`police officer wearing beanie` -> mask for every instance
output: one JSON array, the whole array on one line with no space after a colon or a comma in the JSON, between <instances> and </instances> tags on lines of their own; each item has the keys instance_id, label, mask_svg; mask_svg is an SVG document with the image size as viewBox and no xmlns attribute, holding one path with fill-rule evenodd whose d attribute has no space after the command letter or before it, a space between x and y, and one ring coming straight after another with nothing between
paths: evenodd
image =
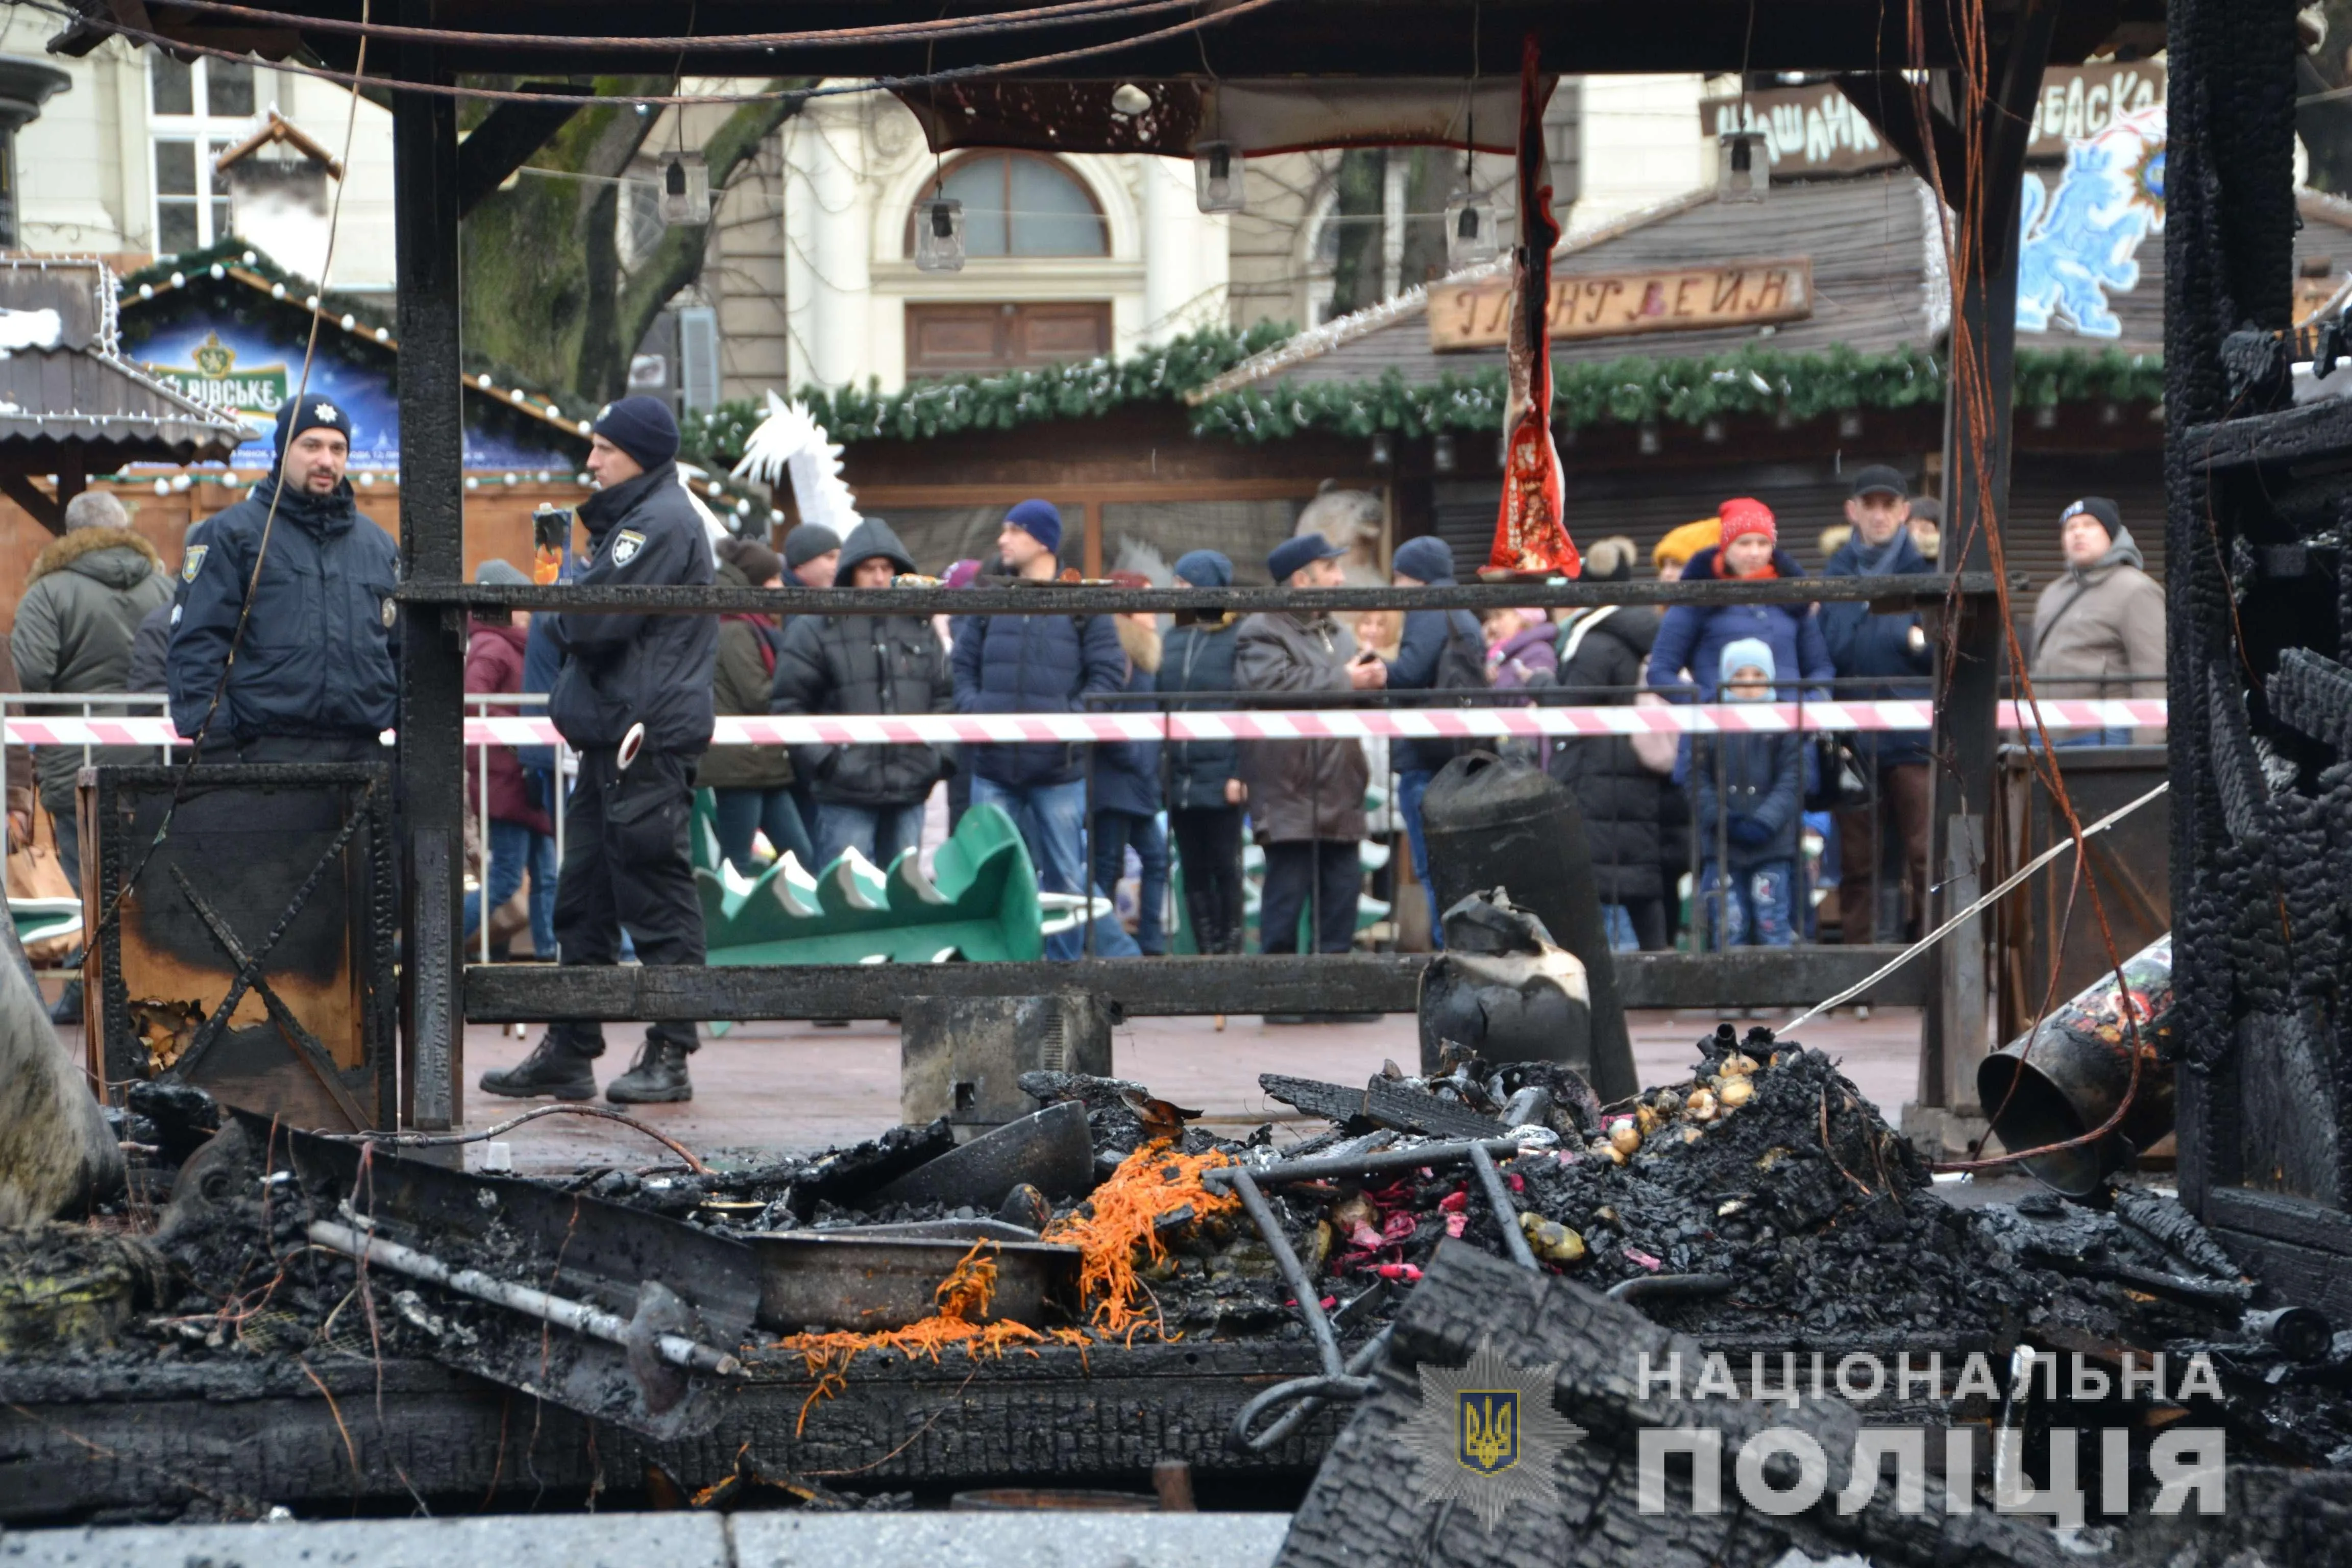
<instances>
[{"instance_id":1,"label":"police officer wearing beanie","mask_svg":"<svg viewBox=\"0 0 2352 1568\"><path fill-rule=\"evenodd\" d=\"M166 684L174 727L191 740L204 732L203 763L338 763L383 760L380 733L394 724L396 710L397 548L390 535L358 512L346 472L352 430L348 416L331 397L308 393L278 410L274 470L245 499L209 519L200 536L192 529L166 658Z\"/></svg>"},{"instance_id":2,"label":"police officer wearing beanie","mask_svg":"<svg viewBox=\"0 0 2352 1568\"><path fill-rule=\"evenodd\" d=\"M714 732L712 689L719 624L714 616L563 612L548 616L562 661L548 703L551 720L580 757L579 776L568 798L565 850L553 916L560 963L609 966L617 962L624 928L646 965L699 965L705 961L705 932L688 847L696 763ZM600 488L578 510L590 535L591 564L572 581L574 587L709 585L715 573L708 535L677 474L677 427L663 402L638 395L613 404L595 421L587 468ZM479 1087L499 1096L588 1100L596 1092L592 1062L605 1049L601 1024L554 1024L530 1056L512 1068L483 1074ZM605 1097L618 1104L691 1100L687 1058L698 1045L692 1023L652 1025L631 1069L610 1083Z\"/></svg>"}]
</instances>

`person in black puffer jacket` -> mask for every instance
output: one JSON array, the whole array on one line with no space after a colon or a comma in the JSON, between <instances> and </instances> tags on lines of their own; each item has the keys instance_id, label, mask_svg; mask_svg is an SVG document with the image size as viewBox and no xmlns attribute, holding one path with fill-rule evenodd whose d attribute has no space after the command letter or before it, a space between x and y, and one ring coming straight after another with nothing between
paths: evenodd
<instances>
[{"instance_id":1,"label":"person in black puffer jacket","mask_svg":"<svg viewBox=\"0 0 2352 1568\"><path fill-rule=\"evenodd\" d=\"M1585 819L1594 879L1613 948L1655 950L1668 946L1667 899L1670 889L1662 861L1661 818L1677 751L1674 735L1639 741L1620 737L1569 737L1551 745L1548 772L1573 791ZM1641 605L1596 606L1566 614L1557 626L1558 686L1592 695L1575 700L1581 705L1632 706L1660 623L1657 611ZM1633 548L1629 542L1602 539L1586 556L1585 580L1608 583L1630 578Z\"/></svg>"},{"instance_id":2,"label":"person in black puffer jacket","mask_svg":"<svg viewBox=\"0 0 2352 1568\"><path fill-rule=\"evenodd\" d=\"M1183 878L1185 907L1199 952L1209 954L1242 952L1244 926L1243 820L1246 791L1239 776L1239 743L1223 740L1172 742L1165 748L1167 810ZM1180 611L1164 642L1158 682L1160 693L1234 691L1239 616L1228 612ZM1223 589L1232 584L1233 568L1229 558L1215 551L1197 550L1180 557L1173 569L1180 586ZM1209 698L1191 706L1226 707L1231 699Z\"/></svg>"},{"instance_id":3,"label":"person in black puffer jacket","mask_svg":"<svg viewBox=\"0 0 2352 1568\"><path fill-rule=\"evenodd\" d=\"M781 716L950 713L955 705L944 649L932 622L925 616L801 616L786 629L770 694L769 710ZM886 869L901 854L919 847L924 805L934 785L957 766L953 749L924 744L795 745L793 765L811 782L818 813L814 837L818 866L828 865L852 847ZM887 588L897 574L918 570L895 531L881 519L867 518L854 528L841 547L834 587Z\"/></svg>"},{"instance_id":4,"label":"person in black puffer jacket","mask_svg":"<svg viewBox=\"0 0 2352 1568\"><path fill-rule=\"evenodd\" d=\"M562 659L548 707L557 731L580 753L578 779L570 795L554 921L562 964L609 965L616 962L624 927L647 965L699 965L705 961L705 931L688 846L696 763L714 732L713 685L719 626L715 616L564 612L546 616ZM578 509L590 535L591 564L572 580L574 587L710 585L715 573L709 536L678 479L677 426L666 404L640 395L611 405L596 421L587 468L601 488ZM530 1056L512 1068L483 1074L480 1088L492 1094L585 1100L595 1093L592 1063L605 1047L601 1023L554 1024ZM698 1045L690 1022L651 1025L632 1068L607 1086L606 1098L619 1103L691 1100L686 1058Z\"/></svg>"},{"instance_id":5,"label":"person in black puffer jacket","mask_svg":"<svg viewBox=\"0 0 2352 1568\"><path fill-rule=\"evenodd\" d=\"M350 420L330 399L308 395L279 410L277 446L279 467L245 499L214 516L183 561L184 589L166 656L166 681L174 728L192 740L204 731L204 763L339 763L386 761L379 734L395 721L398 550L389 533L359 514L346 477ZM247 614L246 595L258 560L263 568Z\"/></svg>"}]
</instances>

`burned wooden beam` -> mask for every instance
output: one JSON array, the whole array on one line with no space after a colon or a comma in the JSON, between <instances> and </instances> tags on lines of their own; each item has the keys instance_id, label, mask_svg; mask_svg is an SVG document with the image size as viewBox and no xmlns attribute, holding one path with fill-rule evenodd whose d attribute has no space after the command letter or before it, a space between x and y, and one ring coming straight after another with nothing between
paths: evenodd
<instances>
[{"instance_id":1,"label":"burned wooden beam","mask_svg":"<svg viewBox=\"0 0 2352 1568\"><path fill-rule=\"evenodd\" d=\"M2343 752L2352 752L2352 669L2330 658L2305 648L2291 647L2282 651L2277 667L2265 684L2271 712L2278 721Z\"/></svg>"},{"instance_id":2,"label":"burned wooden beam","mask_svg":"<svg viewBox=\"0 0 2352 1568\"><path fill-rule=\"evenodd\" d=\"M1478 1139L1499 1137L1506 1130L1501 1122L1462 1105L1377 1076L1363 1089L1267 1072L1259 1076L1260 1086L1271 1098L1357 1131L1388 1128L1435 1137Z\"/></svg>"},{"instance_id":3,"label":"burned wooden beam","mask_svg":"<svg viewBox=\"0 0 2352 1568\"><path fill-rule=\"evenodd\" d=\"M905 965L806 965L585 968L532 964L468 966L465 983L466 1016L475 1022L587 1020L682 1021L901 1016L909 997L997 997L1081 993L1102 998L1126 1016L1266 1013L1412 1013L1425 954L1327 954L1302 956L1210 957L930 965L916 975ZM1620 988L1627 1008L1802 1007L1859 982L1900 954L1900 947L1875 945L1745 949L1716 953L1650 952L1614 955ZM1878 1006L1919 1005L1926 998L1925 963L1915 960L1854 1000Z\"/></svg>"}]
</instances>

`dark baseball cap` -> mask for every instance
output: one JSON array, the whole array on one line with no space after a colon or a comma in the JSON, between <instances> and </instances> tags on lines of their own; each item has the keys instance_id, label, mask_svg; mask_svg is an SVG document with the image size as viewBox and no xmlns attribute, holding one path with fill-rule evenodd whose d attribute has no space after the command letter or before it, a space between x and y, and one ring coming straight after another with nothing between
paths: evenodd
<instances>
[{"instance_id":1,"label":"dark baseball cap","mask_svg":"<svg viewBox=\"0 0 2352 1568\"><path fill-rule=\"evenodd\" d=\"M1284 585L1291 575L1316 561L1338 558L1348 554L1347 551L1333 543L1324 534L1310 531L1285 541L1269 553L1267 569L1276 586Z\"/></svg>"},{"instance_id":2,"label":"dark baseball cap","mask_svg":"<svg viewBox=\"0 0 2352 1568\"><path fill-rule=\"evenodd\" d=\"M1907 499L1907 487L1905 479L1895 468L1885 465L1869 465L1859 469L1854 475L1851 493L1855 498L1876 494L1889 494L1900 499Z\"/></svg>"},{"instance_id":3,"label":"dark baseball cap","mask_svg":"<svg viewBox=\"0 0 2352 1568\"><path fill-rule=\"evenodd\" d=\"M2073 502L2063 510L2060 519L2061 527L2076 516L2086 514L2098 521L2112 541L2121 531L2123 524L2117 504L2110 499L2098 496L2086 496Z\"/></svg>"}]
</instances>

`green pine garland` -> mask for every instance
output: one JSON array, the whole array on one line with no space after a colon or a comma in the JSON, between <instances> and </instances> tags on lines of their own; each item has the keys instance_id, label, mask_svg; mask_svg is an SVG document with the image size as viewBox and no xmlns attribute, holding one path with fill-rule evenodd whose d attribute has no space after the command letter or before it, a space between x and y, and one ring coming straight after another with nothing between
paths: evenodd
<instances>
[{"instance_id":1,"label":"green pine garland","mask_svg":"<svg viewBox=\"0 0 2352 1568\"><path fill-rule=\"evenodd\" d=\"M1119 362L1101 359L996 374L926 382L887 395L872 386L832 392L806 389L800 395L833 439L843 444L876 439L915 440L979 429L1005 429L1030 423L1097 417L1122 405L1171 401L1295 333L1288 324L1263 323L1243 331L1214 328L1186 335ZM765 404L736 399L688 422L683 449L706 467L731 468L751 431L765 416Z\"/></svg>"},{"instance_id":2,"label":"green pine garland","mask_svg":"<svg viewBox=\"0 0 2352 1568\"><path fill-rule=\"evenodd\" d=\"M1822 354L1790 354L1759 349L1696 359L1622 358L1606 363L1569 363L1555 366L1554 420L1563 429L1606 424L1701 424L1711 418L1787 415L1801 422L1852 409L1893 410L1943 402L1945 369L1940 355L1917 348L1869 356L1838 345ZM1253 385L1208 399L1194 413L1193 433L1255 442L1285 439L1316 429L1361 438L1381 430L1414 437L1443 431L1500 432L1507 386L1501 366L1446 374L1433 383L1409 384L1393 369L1373 381ZM2157 356L2068 350L2021 352L2017 358L2015 401L2021 409L2094 401L2154 403L2163 396L2162 366Z\"/></svg>"},{"instance_id":3,"label":"green pine garland","mask_svg":"<svg viewBox=\"0 0 2352 1568\"><path fill-rule=\"evenodd\" d=\"M1760 348L1693 359L1622 358L1556 366L1554 415L1561 428L1654 422L1696 426L1713 418L1788 415L1801 422L1852 409L1889 410L1942 404L1945 363L1937 353L1912 348L1869 355L1838 345L1824 353L1785 353ZM1291 334L1287 327L1262 325L1246 332L1199 332L1120 362L1098 360L997 375L925 383L889 395L869 388L802 394L832 438L845 445L873 439L915 440L977 429L1008 429L1031 423L1097 417L1118 405L1172 401ZM1394 369L1374 380L1285 384L1276 380L1207 398L1192 415L1193 434L1254 442L1287 439L1314 430L1360 438L1383 430L1414 437L1440 431L1499 432L1507 389L1502 367L1488 366L1411 384ZM2025 350L2017 355L2015 399L2021 410L2090 402L2158 404L2164 389L2158 356L2071 350ZM687 422L683 455L715 471L731 467L765 407L740 399Z\"/></svg>"}]
</instances>

